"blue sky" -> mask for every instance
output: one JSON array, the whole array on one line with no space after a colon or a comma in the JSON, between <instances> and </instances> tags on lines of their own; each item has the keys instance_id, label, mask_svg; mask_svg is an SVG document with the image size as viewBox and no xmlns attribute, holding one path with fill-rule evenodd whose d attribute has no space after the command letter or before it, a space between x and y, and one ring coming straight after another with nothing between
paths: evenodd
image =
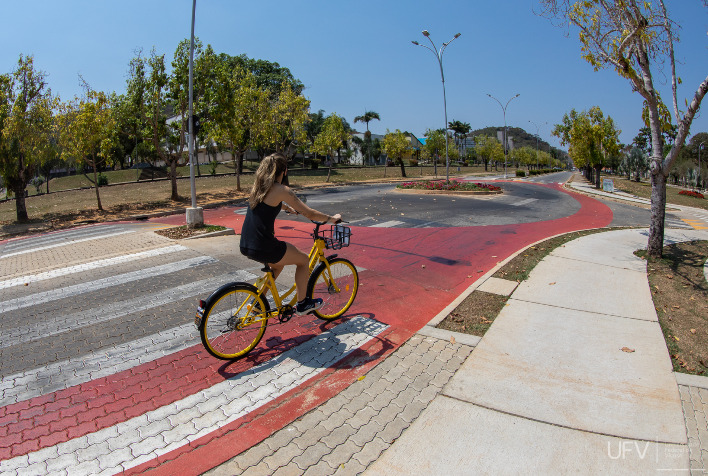
<instances>
[{"instance_id":1,"label":"blue sky","mask_svg":"<svg viewBox=\"0 0 708 476\"><path fill-rule=\"evenodd\" d=\"M205 44L210 43L216 51L279 62L305 84L312 111L321 109L344 116L354 127L353 118L368 109L380 113L381 121L372 121L369 128L376 134L400 128L421 136L426 129L444 127L441 78L437 60L430 51L411 44L411 40L427 42L420 32L427 28L438 47L459 32L463 35L448 46L443 56L449 120L469 122L473 129L503 125L502 108L485 94L489 93L504 103L518 93L507 109L507 125L525 128L558 146L550 131L572 107L580 111L596 105L616 121L623 142L629 143L643 124L641 118L642 99L612 69L595 72L581 57L576 31L566 37L563 31L532 12L537 3L531 0L475 1L363 1L355 2L314 0L305 2L277 1L198 0L195 33ZM125 0L109 2L102 0L27 0L3 2L4 25L0 32L0 73L12 72L21 53L34 56L36 68L46 71L51 89L64 100L80 94L79 73L97 90L124 92L129 61L141 47L146 54L154 47L170 61L179 40L189 37L192 0ZM669 13L682 27L677 51L678 71L683 80L678 101L691 97L708 71L708 11L701 0L668 0ZM655 80L665 99L670 98L670 77L657 72ZM704 111L694 122L690 133L708 132L708 112Z\"/></svg>"}]
</instances>

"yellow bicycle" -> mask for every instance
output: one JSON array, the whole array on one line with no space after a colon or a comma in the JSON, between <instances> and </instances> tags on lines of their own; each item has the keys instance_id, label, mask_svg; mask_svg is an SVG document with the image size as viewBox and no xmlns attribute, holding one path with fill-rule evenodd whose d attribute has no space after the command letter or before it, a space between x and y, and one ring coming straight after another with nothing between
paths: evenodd
<instances>
[{"instance_id":1,"label":"yellow bicycle","mask_svg":"<svg viewBox=\"0 0 708 476\"><path fill-rule=\"evenodd\" d=\"M297 300L295 284L283 294L278 293L272 269L266 263L262 270L265 274L253 284L242 282L229 283L216 290L205 300L200 300L195 320L204 346L211 355L226 360L242 358L255 348L263 336L269 320L276 317L282 324L292 318ZM323 298L323 306L313 312L318 318L329 321L342 316L352 304L358 291L359 279L357 270L351 261L336 255L325 256L325 249L337 250L350 245L351 228L341 225L333 225L328 229L319 230L324 223L314 222L315 226L312 235L314 242L309 254L309 265L310 275L307 287L307 296L311 298ZM271 290L272 303L264 296Z\"/></svg>"}]
</instances>

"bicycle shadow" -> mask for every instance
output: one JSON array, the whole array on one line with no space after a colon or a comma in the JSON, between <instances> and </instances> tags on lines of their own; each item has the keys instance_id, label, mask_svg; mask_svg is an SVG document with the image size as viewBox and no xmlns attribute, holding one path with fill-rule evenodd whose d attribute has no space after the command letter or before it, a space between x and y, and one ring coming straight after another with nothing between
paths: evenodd
<instances>
[{"instance_id":1,"label":"bicycle shadow","mask_svg":"<svg viewBox=\"0 0 708 476\"><path fill-rule=\"evenodd\" d=\"M351 369L365 364L380 357L390 350L394 345L379 335L389 327L376 320L374 314L357 312L332 321L314 321L301 325L311 331L287 337L276 335L268 337L243 359L226 362L217 370L224 379L238 379L250 375L266 372L280 366L284 368L297 367L308 369ZM373 340L377 340L376 345L367 346L367 350L362 350L360 346Z\"/></svg>"}]
</instances>

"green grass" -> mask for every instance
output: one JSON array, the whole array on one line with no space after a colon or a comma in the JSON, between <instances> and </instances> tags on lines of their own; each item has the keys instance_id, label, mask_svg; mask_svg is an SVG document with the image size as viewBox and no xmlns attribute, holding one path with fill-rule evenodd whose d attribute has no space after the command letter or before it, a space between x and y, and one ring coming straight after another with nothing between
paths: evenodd
<instances>
[{"instance_id":1,"label":"green grass","mask_svg":"<svg viewBox=\"0 0 708 476\"><path fill-rule=\"evenodd\" d=\"M616 176L606 176L613 180L615 189L630 193L638 197L647 199L651 199L651 184L647 181L636 182L632 180ZM688 189L668 184L667 183L666 197L667 203L672 204L701 208L708 211L708 200L678 194L682 190Z\"/></svg>"},{"instance_id":2,"label":"green grass","mask_svg":"<svg viewBox=\"0 0 708 476\"><path fill-rule=\"evenodd\" d=\"M85 219L97 220L116 219L117 215L126 216L143 212L187 207L190 194L189 167L179 167L177 184L180 201L170 201L171 188L169 179L135 181L139 172L135 169L102 172L108 179L108 186L100 187L99 192L104 212L96 213L97 203L96 192L87 176L77 175L53 179L49 184L50 193L37 195L33 187L29 187L30 196L25 200L30 220L59 222L71 219L75 220L80 215ZM323 167L313 170L308 168L304 169L296 163L289 168L290 182L293 187L385 180L401 180L400 167L333 167L329 182L325 181L329 170ZM220 164L216 176L211 176L209 163L201 165L201 177L196 178L197 199L200 205L244 198L252 185L254 162L246 162L244 173L240 178L241 192L236 190L237 177L233 174L229 175L221 174L233 172L233 164ZM9 224L16 220L16 207L14 199L0 203L0 223ZM420 167L405 167L409 180L434 176L434 168L430 166ZM460 174L483 173L483 167L463 167ZM445 173L444 167L438 166L438 177Z\"/></svg>"}]
</instances>

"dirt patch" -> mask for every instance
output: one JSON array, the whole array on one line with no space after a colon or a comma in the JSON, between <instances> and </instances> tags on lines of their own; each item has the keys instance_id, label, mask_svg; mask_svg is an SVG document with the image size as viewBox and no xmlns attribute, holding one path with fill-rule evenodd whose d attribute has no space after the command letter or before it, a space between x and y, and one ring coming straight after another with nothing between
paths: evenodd
<instances>
[{"instance_id":1,"label":"dirt patch","mask_svg":"<svg viewBox=\"0 0 708 476\"><path fill-rule=\"evenodd\" d=\"M225 227L216 225L206 225L194 227L190 227L186 225L164 229L156 230L155 233L174 240L189 238L227 229Z\"/></svg>"},{"instance_id":2,"label":"dirt patch","mask_svg":"<svg viewBox=\"0 0 708 476\"><path fill-rule=\"evenodd\" d=\"M704 274L704 266L708 257L708 241L695 241L676 244L664 248L663 257L657 260L651 258L648 264L648 276L654 303L675 371L693 374L704 375L708 372L708 283Z\"/></svg>"},{"instance_id":3,"label":"dirt patch","mask_svg":"<svg viewBox=\"0 0 708 476\"><path fill-rule=\"evenodd\" d=\"M508 300L508 296L503 296L479 291L475 291L452 311L437 327L442 329L475 335L480 337L484 335Z\"/></svg>"}]
</instances>

